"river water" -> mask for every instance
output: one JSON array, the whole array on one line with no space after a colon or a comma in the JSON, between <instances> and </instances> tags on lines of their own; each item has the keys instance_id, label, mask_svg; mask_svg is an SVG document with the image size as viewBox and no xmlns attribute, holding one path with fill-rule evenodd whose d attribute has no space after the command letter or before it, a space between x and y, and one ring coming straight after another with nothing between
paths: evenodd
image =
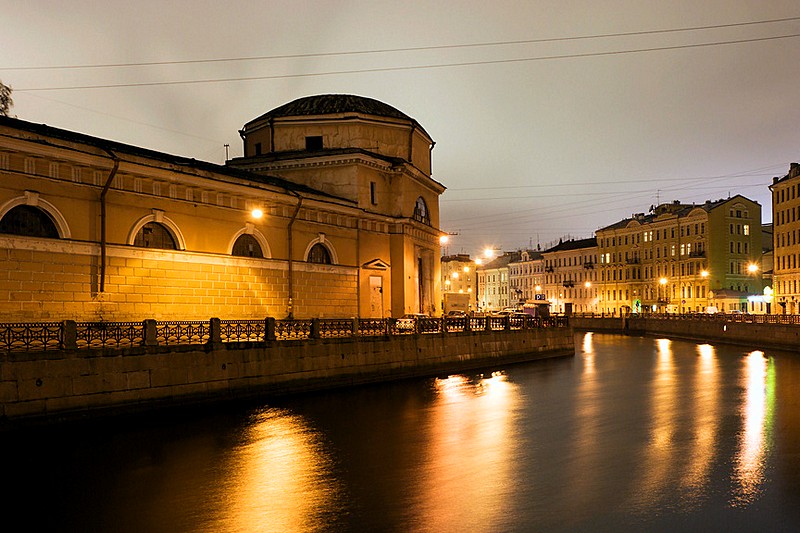
<instances>
[{"instance_id":1,"label":"river water","mask_svg":"<svg viewBox=\"0 0 800 533\"><path fill-rule=\"evenodd\" d=\"M19 524L17 531L211 532L335 532L344 531L417 532L650 531L800 531L800 354L643 337L576 333L576 357L497 367L478 372L370 386L250 404L133 417L2 435L4 524Z\"/></svg>"}]
</instances>

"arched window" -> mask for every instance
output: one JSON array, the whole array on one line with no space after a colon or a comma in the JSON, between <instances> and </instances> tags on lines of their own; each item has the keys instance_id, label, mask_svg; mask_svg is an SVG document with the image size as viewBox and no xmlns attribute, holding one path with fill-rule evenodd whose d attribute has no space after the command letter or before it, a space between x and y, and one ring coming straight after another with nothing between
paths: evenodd
<instances>
[{"instance_id":1,"label":"arched window","mask_svg":"<svg viewBox=\"0 0 800 533\"><path fill-rule=\"evenodd\" d=\"M421 222L425 224L430 225L430 217L427 205L425 201L422 197L419 197L416 202L413 215L414 220Z\"/></svg>"},{"instance_id":2,"label":"arched window","mask_svg":"<svg viewBox=\"0 0 800 533\"><path fill-rule=\"evenodd\" d=\"M259 243L251 234L241 234L236 240L233 246L232 255L244 257L263 258L263 253Z\"/></svg>"},{"instance_id":3,"label":"arched window","mask_svg":"<svg viewBox=\"0 0 800 533\"><path fill-rule=\"evenodd\" d=\"M134 246L148 248L168 249L177 250L178 248L174 237L168 229L163 225L157 222L148 222L141 227L137 233L134 240Z\"/></svg>"},{"instance_id":4,"label":"arched window","mask_svg":"<svg viewBox=\"0 0 800 533\"><path fill-rule=\"evenodd\" d=\"M27 205L19 205L9 210L0 221L0 233L24 236L50 238L59 238L60 236L57 228L55 224L48 214L39 208Z\"/></svg>"},{"instance_id":5,"label":"arched window","mask_svg":"<svg viewBox=\"0 0 800 533\"><path fill-rule=\"evenodd\" d=\"M307 260L309 263L332 264L331 255L327 248L321 243L315 243L311 248L308 253Z\"/></svg>"}]
</instances>

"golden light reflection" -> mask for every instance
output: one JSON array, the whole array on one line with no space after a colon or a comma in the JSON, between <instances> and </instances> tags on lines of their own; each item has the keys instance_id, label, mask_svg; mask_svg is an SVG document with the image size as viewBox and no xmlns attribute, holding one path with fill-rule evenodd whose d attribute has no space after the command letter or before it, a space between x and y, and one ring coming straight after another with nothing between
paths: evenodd
<instances>
[{"instance_id":1,"label":"golden light reflection","mask_svg":"<svg viewBox=\"0 0 800 533\"><path fill-rule=\"evenodd\" d=\"M233 450L232 465L227 471L229 477L217 498L223 503L220 519L213 529L228 531L312 531L319 525L320 514L334 506L339 491L330 472L330 461L317 437L301 417L284 410L268 409L260 414L258 421L251 426L240 447Z\"/></svg>"},{"instance_id":2,"label":"golden light reflection","mask_svg":"<svg viewBox=\"0 0 800 533\"><path fill-rule=\"evenodd\" d=\"M672 476L675 472L676 448L673 444L680 411L678 405L678 389L675 377L675 371L670 339L656 339L656 346L658 356L650 392L651 404L651 423L649 441L644 452L645 458L642 464L647 466L641 473L641 481L636 485L642 488L636 497L639 508L652 508L672 487Z\"/></svg>"},{"instance_id":3,"label":"golden light reflection","mask_svg":"<svg viewBox=\"0 0 800 533\"><path fill-rule=\"evenodd\" d=\"M430 421L426 426L429 433L428 444L421 452L420 458L421 463L418 500L411 508L420 514L413 519L427 531L451 531L455 523L464 531L486 530L488 524L498 521L511 511L507 508L511 503L508 492L513 483L515 461L513 457L519 442L515 420L517 413L518 391L504 373L496 372L473 378L459 375L436 380L434 387L437 396L432 406Z\"/></svg>"},{"instance_id":4,"label":"golden light reflection","mask_svg":"<svg viewBox=\"0 0 800 533\"><path fill-rule=\"evenodd\" d=\"M587 332L584 336L582 345L584 364L584 374L594 374L595 370L593 339L593 332Z\"/></svg>"},{"instance_id":5,"label":"golden light reflection","mask_svg":"<svg viewBox=\"0 0 800 533\"><path fill-rule=\"evenodd\" d=\"M568 444L571 451L566 452L570 458L567 468L572 472L567 476L571 481L567 490L569 500L575 508L590 508L597 497L598 478L604 476L600 457L596 452L601 437L602 417L602 402L598 400L599 390L602 386L599 380L594 378L595 368L595 356L592 332L584 334L582 346L583 356L583 375L577 384L575 400L575 434Z\"/></svg>"},{"instance_id":6,"label":"golden light reflection","mask_svg":"<svg viewBox=\"0 0 800 533\"><path fill-rule=\"evenodd\" d=\"M694 422L691 426L694 431L687 467L681 483L688 492L687 501L698 504L710 480L711 468L715 453L716 440L719 431L720 411L720 388L717 356L715 346L706 344L696 346L698 354L697 367L694 374L693 413Z\"/></svg>"},{"instance_id":7,"label":"golden light reflection","mask_svg":"<svg viewBox=\"0 0 800 533\"><path fill-rule=\"evenodd\" d=\"M753 351L747 355L741 380L745 393L744 404L742 408L743 428L740 434L738 450L734 462L734 493L731 505L742 506L752 503L761 492L761 487L765 480L765 468L769 447L769 433L773 423L774 405L774 369L761 351Z\"/></svg>"}]
</instances>

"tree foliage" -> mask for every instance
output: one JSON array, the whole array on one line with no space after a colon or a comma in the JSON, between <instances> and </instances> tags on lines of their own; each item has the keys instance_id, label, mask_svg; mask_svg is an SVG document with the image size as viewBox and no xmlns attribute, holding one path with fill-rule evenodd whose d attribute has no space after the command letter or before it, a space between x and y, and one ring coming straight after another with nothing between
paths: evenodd
<instances>
[{"instance_id":1,"label":"tree foliage","mask_svg":"<svg viewBox=\"0 0 800 533\"><path fill-rule=\"evenodd\" d=\"M9 116L9 112L13 104L13 100L11 96L12 91L11 87L4 84L0 80L0 116Z\"/></svg>"}]
</instances>

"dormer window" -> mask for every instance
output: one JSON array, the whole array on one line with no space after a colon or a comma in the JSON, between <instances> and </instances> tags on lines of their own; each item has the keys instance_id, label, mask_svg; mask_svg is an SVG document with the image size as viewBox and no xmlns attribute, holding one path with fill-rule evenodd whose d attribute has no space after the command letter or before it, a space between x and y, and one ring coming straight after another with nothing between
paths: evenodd
<instances>
[{"instance_id":1,"label":"dormer window","mask_svg":"<svg viewBox=\"0 0 800 533\"><path fill-rule=\"evenodd\" d=\"M323 140L322 136L305 136L306 151L321 151L323 148Z\"/></svg>"}]
</instances>

